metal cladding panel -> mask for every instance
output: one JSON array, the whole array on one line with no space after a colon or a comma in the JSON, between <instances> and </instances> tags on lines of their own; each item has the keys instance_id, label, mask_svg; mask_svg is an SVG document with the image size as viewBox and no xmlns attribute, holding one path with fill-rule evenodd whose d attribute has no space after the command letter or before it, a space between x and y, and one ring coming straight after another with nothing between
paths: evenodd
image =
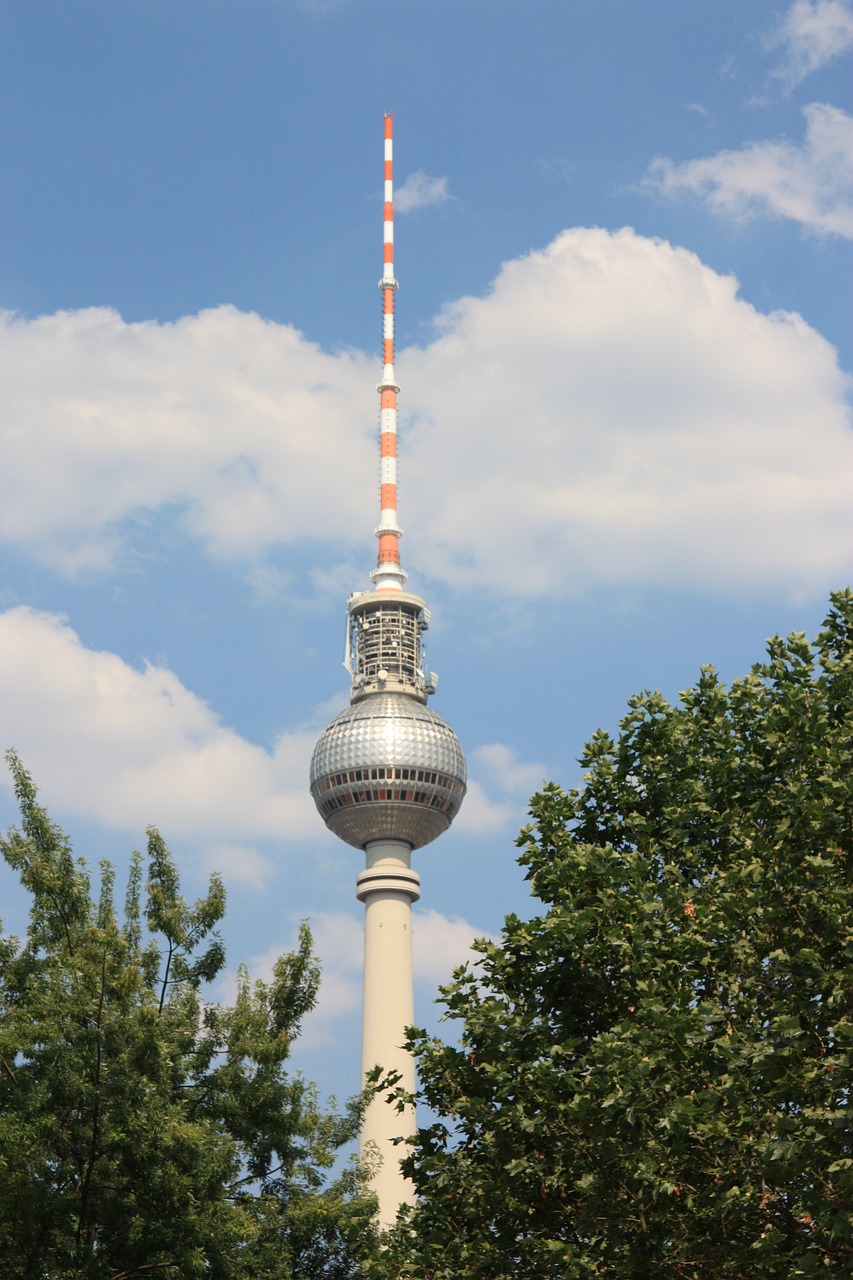
<instances>
[{"instance_id":1,"label":"metal cladding panel","mask_svg":"<svg viewBox=\"0 0 853 1280\"><path fill-rule=\"evenodd\" d=\"M317 743L311 765L311 783L323 776L352 768L395 765L434 770L451 775L464 784L467 778L464 756L455 732L436 713L413 698L399 694L376 694L347 708L328 726Z\"/></svg>"},{"instance_id":2,"label":"metal cladding panel","mask_svg":"<svg viewBox=\"0 0 853 1280\"><path fill-rule=\"evenodd\" d=\"M327 825L346 842L360 848L373 839L398 838L418 848L430 842L445 830L460 807L466 788L466 769L463 751L452 729L439 716L417 700L404 694L374 694L350 706L327 727L316 745L311 766L311 792Z\"/></svg>"},{"instance_id":3,"label":"metal cladding panel","mask_svg":"<svg viewBox=\"0 0 853 1280\"><path fill-rule=\"evenodd\" d=\"M356 848L363 849L370 841L384 839L403 840L414 849L424 847L446 831L450 824L450 818L443 813L429 810L419 805L388 804L373 802L338 810L325 819L328 827L339 838Z\"/></svg>"}]
</instances>

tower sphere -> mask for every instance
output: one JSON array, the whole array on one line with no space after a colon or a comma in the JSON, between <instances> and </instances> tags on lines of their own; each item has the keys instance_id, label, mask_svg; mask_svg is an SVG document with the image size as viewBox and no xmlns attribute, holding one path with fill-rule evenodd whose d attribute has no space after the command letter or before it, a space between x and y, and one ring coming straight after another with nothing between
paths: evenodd
<instances>
[{"instance_id":1,"label":"tower sphere","mask_svg":"<svg viewBox=\"0 0 853 1280\"><path fill-rule=\"evenodd\" d=\"M311 763L310 786L313 798L328 827L342 840L360 849L372 841L386 839L402 840L415 849L430 843L447 829L462 803L466 788L466 767L461 745L448 723L417 699L402 693L373 693L352 704L332 721L317 742Z\"/></svg>"}]
</instances>

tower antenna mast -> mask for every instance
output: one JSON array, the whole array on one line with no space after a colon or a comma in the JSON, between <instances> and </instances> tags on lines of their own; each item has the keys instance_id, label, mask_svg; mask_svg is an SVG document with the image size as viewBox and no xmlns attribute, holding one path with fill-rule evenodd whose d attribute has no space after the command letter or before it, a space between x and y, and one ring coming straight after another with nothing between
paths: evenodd
<instances>
[{"instance_id":1,"label":"tower antenna mast","mask_svg":"<svg viewBox=\"0 0 853 1280\"><path fill-rule=\"evenodd\" d=\"M383 273L379 283L382 295L383 330L382 377L378 387L380 398L380 520L375 532L379 540L376 568L371 575L377 590L400 590L407 578L400 561L399 542L402 532L397 520L397 397L399 390L395 370L395 294L398 286L394 271L393 141L393 115L384 113L384 205L383 228Z\"/></svg>"},{"instance_id":2,"label":"tower antenna mast","mask_svg":"<svg viewBox=\"0 0 853 1280\"><path fill-rule=\"evenodd\" d=\"M446 831L459 809L466 791L466 766L461 746L451 727L426 705L438 678L425 670L423 636L430 622L425 600L404 590L407 577L400 564L397 512L397 393L394 341L395 301L393 187L393 117L387 112L384 118L385 175L382 295L383 357L380 397L380 521L375 531L379 545L372 590L353 593L348 600L346 665L351 677L350 706L333 720L317 741L311 763L310 786L314 801L327 826L341 839L364 852L365 866L356 877L356 894L365 907L362 1046L362 1078L376 1066L398 1074L401 1087L412 1094L415 1087L414 1061L404 1046L406 1027L413 1024L412 905L420 896L420 877L411 865L411 854ZM414 1199L414 1187L403 1175L399 1163L406 1150L398 1144L415 1132L414 1107L398 1110L382 1093L373 1098L364 1115L360 1137L361 1154L371 1166L380 1226L390 1226L401 1204Z\"/></svg>"}]
</instances>

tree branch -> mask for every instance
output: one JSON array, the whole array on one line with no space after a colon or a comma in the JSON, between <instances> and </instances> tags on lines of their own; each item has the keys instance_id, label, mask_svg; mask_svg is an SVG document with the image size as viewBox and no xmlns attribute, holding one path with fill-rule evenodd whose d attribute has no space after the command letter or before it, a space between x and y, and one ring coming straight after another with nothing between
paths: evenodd
<instances>
[{"instance_id":1,"label":"tree branch","mask_svg":"<svg viewBox=\"0 0 853 1280\"><path fill-rule=\"evenodd\" d=\"M158 1270L177 1267L178 1263L174 1261L165 1261L156 1263L142 1264L137 1267L129 1269L113 1275L109 1280L127 1280L131 1277L148 1273Z\"/></svg>"},{"instance_id":2,"label":"tree branch","mask_svg":"<svg viewBox=\"0 0 853 1280\"><path fill-rule=\"evenodd\" d=\"M100 994L95 1025L97 1029L95 1070L95 1092L91 1139L89 1155L81 1189L81 1198L77 1236L77 1247L79 1252L88 1210L88 1199L92 1176L99 1152L98 1148L100 1133L101 1074L102 1052L102 1022L106 991L107 946L103 951Z\"/></svg>"},{"instance_id":3,"label":"tree branch","mask_svg":"<svg viewBox=\"0 0 853 1280\"><path fill-rule=\"evenodd\" d=\"M169 948L161 989L158 1011L158 1016L161 1015L165 999L169 981L169 975L173 957L176 949L171 938L167 939Z\"/></svg>"}]
</instances>

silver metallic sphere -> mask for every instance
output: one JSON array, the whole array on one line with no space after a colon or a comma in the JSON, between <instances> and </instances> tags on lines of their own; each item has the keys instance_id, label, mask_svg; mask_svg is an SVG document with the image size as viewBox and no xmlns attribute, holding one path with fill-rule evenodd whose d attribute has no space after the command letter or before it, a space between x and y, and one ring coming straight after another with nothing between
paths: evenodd
<instances>
[{"instance_id":1,"label":"silver metallic sphere","mask_svg":"<svg viewBox=\"0 0 853 1280\"><path fill-rule=\"evenodd\" d=\"M445 832L458 811L465 794L467 774L464 756L456 735L443 719L414 697L396 693L378 693L356 702L336 717L319 738L311 761L310 790L321 815L335 835L358 849L377 839L400 839L419 849Z\"/></svg>"}]
</instances>

